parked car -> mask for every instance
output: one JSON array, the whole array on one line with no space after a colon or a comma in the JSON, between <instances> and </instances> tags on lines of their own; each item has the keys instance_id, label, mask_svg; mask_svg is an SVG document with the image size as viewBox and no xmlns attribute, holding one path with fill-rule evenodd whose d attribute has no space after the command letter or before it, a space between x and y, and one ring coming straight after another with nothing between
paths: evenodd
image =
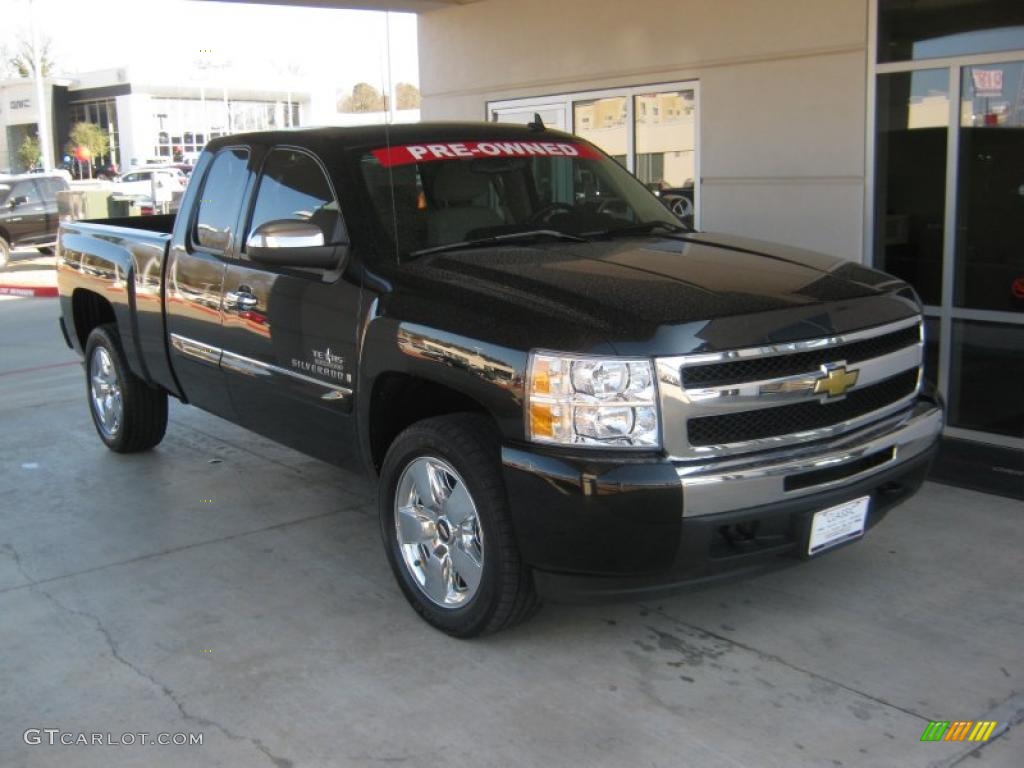
<instances>
[{"instance_id":1,"label":"parked car","mask_svg":"<svg viewBox=\"0 0 1024 768\"><path fill-rule=\"evenodd\" d=\"M187 178L176 168L143 168L131 171L120 176L112 185L113 190L120 194L134 196L152 203L155 191L156 203L170 202L176 193L181 193L187 185ZM154 179L156 186L155 190L153 184Z\"/></svg>"},{"instance_id":2,"label":"parked car","mask_svg":"<svg viewBox=\"0 0 1024 768\"><path fill-rule=\"evenodd\" d=\"M816 557L855 541L921 485L935 450L943 418L941 399L922 383L922 306L909 285L865 266L779 245L685 229L640 182L600 149L576 136L535 127L453 123L390 126L386 144L379 128L327 128L234 135L210 142L183 197L181 214L61 225L58 278L64 338L84 358L89 407L100 439L115 452L143 451L161 442L172 396L333 464L364 468L378 483L379 526L390 565L407 600L424 619L450 635L471 636L507 627L531 615L542 594L635 593Z\"/></svg>"},{"instance_id":3,"label":"parked car","mask_svg":"<svg viewBox=\"0 0 1024 768\"><path fill-rule=\"evenodd\" d=\"M692 228L694 224L695 209L694 202L694 184L692 180L688 180L682 187L672 187L663 182L646 185L678 219L686 226Z\"/></svg>"},{"instance_id":4,"label":"parked car","mask_svg":"<svg viewBox=\"0 0 1024 768\"><path fill-rule=\"evenodd\" d=\"M32 246L48 253L57 240L58 222L56 193L70 188L62 173L41 174L31 173L0 179L0 269L8 264L12 250L17 247Z\"/></svg>"}]
</instances>

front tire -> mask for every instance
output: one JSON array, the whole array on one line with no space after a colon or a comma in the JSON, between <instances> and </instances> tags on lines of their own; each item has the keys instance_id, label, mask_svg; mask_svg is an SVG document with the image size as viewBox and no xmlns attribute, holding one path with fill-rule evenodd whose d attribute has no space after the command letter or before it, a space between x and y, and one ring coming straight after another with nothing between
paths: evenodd
<instances>
[{"instance_id":1,"label":"front tire","mask_svg":"<svg viewBox=\"0 0 1024 768\"><path fill-rule=\"evenodd\" d=\"M90 412L98 434L108 448L119 453L130 453L148 450L157 445L165 434L168 417L167 392L151 387L129 370L116 327L112 323L96 327L88 337L85 353L86 386Z\"/></svg>"},{"instance_id":2,"label":"front tire","mask_svg":"<svg viewBox=\"0 0 1024 768\"><path fill-rule=\"evenodd\" d=\"M469 638L507 628L529 617L539 605L530 569L522 562L513 532L506 493L501 475L497 436L487 418L472 413L426 419L409 427L398 436L389 449L382 468L379 489L379 516L389 563L408 602L428 623L452 636Z\"/></svg>"},{"instance_id":3,"label":"front tire","mask_svg":"<svg viewBox=\"0 0 1024 768\"><path fill-rule=\"evenodd\" d=\"M0 269L5 269L10 260L11 252L11 247L7 240L0 236Z\"/></svg>"}]
</instances>

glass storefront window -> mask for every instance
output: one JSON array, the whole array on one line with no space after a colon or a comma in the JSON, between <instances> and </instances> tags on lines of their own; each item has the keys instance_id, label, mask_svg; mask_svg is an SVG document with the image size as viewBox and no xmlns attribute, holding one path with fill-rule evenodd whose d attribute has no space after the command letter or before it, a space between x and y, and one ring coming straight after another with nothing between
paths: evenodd
<instances>
[{"instance_id":1,"label":"glass storefront window","mask_svg":"<svg viewBox=\"0 0 1024 768\"><path fill-rule=\"evenodd\" d=\"M882 63L1024 49L1024 3L1019 0L879 0L878 19L878 61Z\"/></svg>"},{"instance_id":2,"label":"glass storefront window","mask_svg":"<svg viewBox=\"0 0 1024 768\"><path fill-rule=\"evenodd\" d=\"M878 79L876 121L875 225L875 264L912 284L925 304L941 304L945 199L946 155L949 117L948 70L938 69L880 75Z\"/></svg>"},{"instance_id":3,"label":"glass storefront window","mask_svg":"<svg viewBox=\"0 0 1024 768\"><path fill-rule=\"evenodd\" d=\"M1024 312L1024 61L964 67L962 71L960 114L959 166L958 170L956 268L954 302L957 307Z\"/></svg>"},{"instance_id":4,"label":"glass storefront window","mask_svg":"<svg viewBox=\"0 0 1024 768\"><path fill-rule=\"evenodd\" d=\"M626 168L628 149L627 99L624 95L583 101L573 102L573 132L598 146Z\"/></svg>"},{"instance_id":5,"label":"glass storefront window","mask_svg":"<svg viewBox=\"0 0 1024 768\"><path fill-rule=\"evenodd\" d=\"M949 425L1024 439L1024 351L1024 326L968 321L955 321L953 327L952 350L952 374L949 397Z\"/></svg>"},{"instance_id":6,"label":"glass storefront window","mask_svg":"<svg viewBox=\"0 0 1024 768\"><path fill-rule=\"evenodd\" d=\"M116 165L120 164L120 152L116 103L114 99L104 99L71 103L69 107L69 121L70 125L80 122L88 122L98 125L107 132L110 145L109 155L94 159L99 164L110 163Z\"/></svg>"},{"instance_id":7,"label":"glass storefront window","mask_svg":"<svg viewBox=\"0 0 1024 768\"><path fill-rule=\"evenodd\" d=\"M694 194L696 171L696 108L695 91L685 90L639 94L634 97L635 147L635 175L663 198L664 203L689 226L693 225L695 199Z\"/></svg>"},{"instance_id":8,"label":"glass storefront window","mask_svg":"<svg viewBox=\"0 0 1024 768\"><path fill-rule=\"evenodd\" d=\"M541 116L544 124L573 132L598 146L660 196L662 203L688 226L696 227L699 207L699 149L697 145L699 112L699 84L696 80L677 83L639 86L599 92L572 93L488 103L488 109L493 121L526 123L532 122L535 114Z\"/></svg>"}]
</instances>

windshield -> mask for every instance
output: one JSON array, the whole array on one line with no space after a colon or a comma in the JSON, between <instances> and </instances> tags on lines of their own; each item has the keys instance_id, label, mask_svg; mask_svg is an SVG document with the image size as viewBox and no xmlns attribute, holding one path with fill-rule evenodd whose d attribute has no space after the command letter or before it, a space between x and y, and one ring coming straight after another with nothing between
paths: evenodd
<instances>
[{"instance_id":1,"label":"windshield","mask_svg":"<svg viewBox=\"0 0 1024 768\"><path fill-rule=\"evenodd\" d=\"M632 174L585 142L562 140L542 142L504 141L482 142L472 141L393 146L368 151L359 158L359 171L367 187L382 248L401 258L436 249L483 240L498 243L517 239L515 235L592 237L659 221L668 229L682 229L680 222Z\"/></svg>"}]
</instances>

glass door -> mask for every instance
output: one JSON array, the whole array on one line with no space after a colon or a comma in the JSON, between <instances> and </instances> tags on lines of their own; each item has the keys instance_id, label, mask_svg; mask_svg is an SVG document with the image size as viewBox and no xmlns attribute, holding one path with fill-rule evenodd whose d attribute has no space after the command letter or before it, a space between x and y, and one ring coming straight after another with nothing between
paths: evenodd
<instances>
[{"instance_id":1,"label":"glass door","mask_svg":"<svg viewBox=\"0 0 1024 768\"><path fill-rule=\"evenodd\" d=\"M488 103L488 115L492 121L528 123L539 113L546 125L573 132L598 146L648 186L676 216L689 226L700 228L699 84L695 81L619 88Z\"/></svg>"},{"instance_id":2,"label":"glass door","mask_svg":"<svg viewBox=\"0 0 1024 768\"><path fill-rule=\"evenodd\" d=\"M869 150L873 155L874 182L869 189L871 224L867 233L875 265L913 284L925 307L925 374L948 399L947 435L1024 451L1024 3L999 0L931 0L910 4L896 0L872 0L874 121Z\"/></svg>"},{"instance_id":3,"label":"glass door","mask_svg":"<svg viewBox=\"0 0 1024 768\"><path fill-rule=\"evenodd\" d=\"M688 226L694 226L696 207L696 98L694 88L636 94L634 99L635 147L635 175L657 194L668 208Z\"/></svg>"},{"instance_id":4,"label":"glass door","mask_svg":"<svg viewBox=\"0 0 1024 768\"><path fill-rule=\"evenodd\" d=\"M1024 437L1024 201L1024 60L959 67L959 117L956 165L956 223L952 283L952 305L947 312L950 329L949 424L953 427L1019 439Z\"/></svg>"}]
</instances>

